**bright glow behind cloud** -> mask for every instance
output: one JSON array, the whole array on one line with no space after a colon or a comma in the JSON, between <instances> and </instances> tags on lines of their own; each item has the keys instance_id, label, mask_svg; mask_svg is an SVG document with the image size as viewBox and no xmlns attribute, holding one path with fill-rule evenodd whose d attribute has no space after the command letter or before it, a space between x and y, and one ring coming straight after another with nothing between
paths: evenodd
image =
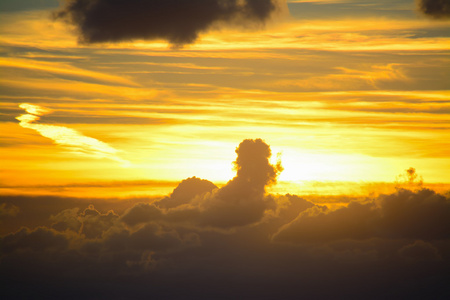
<instances>
[{"instance_id":1,"label":"bright glow behind cloud","mask_svg":"<svg viewBox=\"0 0 450 300\"><path fill-rule=\"evenodd\" d=\"M106 158L120 163L124 167L130 166L130 162L121 158L117 154L118 150L101 141L94 138L85 136L75 130L66 127L60 126L41 124L32 123L39 120L42 115L51 112L48 109L35 105L23 103L18 106L25 110L28 114L21 115L15 119L20 121L19 125L23 127L35 130L43 136L52 140L58 145L62 146L68 149L72 152L79 155L97 158Z\"/></svg>"}]
</instances>

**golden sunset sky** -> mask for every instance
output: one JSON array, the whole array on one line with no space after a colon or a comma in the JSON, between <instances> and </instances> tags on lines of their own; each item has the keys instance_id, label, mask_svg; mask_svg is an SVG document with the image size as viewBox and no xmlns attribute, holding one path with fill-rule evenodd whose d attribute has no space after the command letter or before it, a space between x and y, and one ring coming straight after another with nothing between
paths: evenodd
<instances>
[{"instance_id":1,"label":"golden sunset sky","mask_svg":"<svg viewBox=\"0 0 450 300\"><path fill-rule=\"evenodd\" d=\"M450 0L30 0L0 0L0 265L1 299L141 300L331 300L450 299Z\"/></svg>"},{"instance_id":2,"label":"golden sunset sky","mask_svg":"<svg viewBox=\"0 0 450 300\"><path fill-rule=\"evenodd\" d=\"M69 188L107 185L110 189L117 185L146 185L145 192L165 194L184 178L195 176L221 184L233 177L234 148L245 138L260 138L270 145L273 153L272 160L280 159L284 168L279 178L278 191L285 191L287 185L297 192L312 182L392 182L408 168L414 167L427 183L450 183L450 177L450 51L449 23L447 18L432 18L419 11L415 2L410 0L384 1L321 0L281 2L279 9L266 23L215 25L199 31L196 40L176 44L165 38L139 38L93 43L80 41L79 28L54 16L59 4L56 0L39 1L2 1L0 21L1 76L0 81L1 188L3 193L77 193Z\"/></svg>"}]
</instances>

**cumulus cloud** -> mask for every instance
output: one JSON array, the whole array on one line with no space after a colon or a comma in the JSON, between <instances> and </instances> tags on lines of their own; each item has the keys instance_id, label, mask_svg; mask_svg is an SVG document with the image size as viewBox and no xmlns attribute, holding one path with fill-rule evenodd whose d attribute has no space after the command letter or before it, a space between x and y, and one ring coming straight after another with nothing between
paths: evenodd
<instances>
[{"instance_id":1,"label":"cumulus cloud","mask_svg":"<svg viewBox=\"0 0 450 300\"><path fill-rule=\"evenodd\" d=\"M450 18L450 1L446 0L419 0L418 3L418 7L421 12L427 16L438 19Z\"/></svg>"},{"instance_id":2,"label":"cumulus cloud","mask_svg":"<svg viewBox=\"0 0 450 300\"><path fill-rule=\"evenodd\" d=\"M62 146L68 149L72 152L78 155L100 158L106 158L121 163L122 166L127 166L131 163L117 156L118 150L105 143L92 137L88 137L72 129L66 127L36 123L42 115L49 113L51 111L40 106L26 103L23 103L18 106L25 110L28 114L23 114L16 118L16 119L20 121L19 125L25 128L33 129L43 136L52 140L58 145Z\"/></svg>"},{"instance_id":3,"label":"cumulus cloud","mask_svg":"<svg viewBox=\"0 0 450 300\"><path fill-rule=\"evenodd\" d=\"M287 1L280 0L165 0L150 0L146 1L134 0L123 1L105 0L86 1L82 0L65 0L65 6L55 13L55 17L69 21L79 29L81 41L86 43L115 42L126 41L138 39L164 39L174 45L180 45L192 43L198 38L199 34L206 31L217 23L249 25L256 24L264 24L278 8Z\"/></svg>"},{"instance_id":4,"label":"cumulus cloud","mask_svg":"<svg viewBox=\"0 0 450 300\"><path fill-rule=\"evenodd\" d=\"M348 206L330 212L314 207L302 213L292 222L283 226L275 236L273 240L295 242L307 242L326 241L342 239L398 238L408 238L430 240L450 238L450 200L428 189L423 189L417 192L401 189L393 194L380 196L375 200L365 203L351 202Z\"/></svg>"},{"instance_id":5,"label":"cumulus cloud","mask_svg":"<svg viewBox=\"0 0 450 300\"><path fill-rule=\"evenodd\" d=\"M155 203L158 207L166 209L177 207L181 205L189 203L195 196L204 194L218 188L213 183L207 180L201 179L194 176L190 178L184 180L176 187L171 195L160 200Z\"/></svg>"},{"instance_id":6,"label":"cumulus cloud","mask_svg":"<svg viewBox=\"0 0 450 300\"><path fill-rule=\"evenodd\" d=\"M9 231L0 238L0 276L4 285L1 299L71 299L237 299L446 299L450 297L448 286L450 261L450 199L429 189L408 190L400 188L394 193L351 202L346 206L335 210L295 195L272 195L267 193L266 187L275 182L282 166L269 163L271 149L263 140L243 140L236 150L236 176L221 188L206 180L192 177L182 181L172 194L161 199L140 199L140 204L135 201L89 200L82 201L66 198L0 197L0 208L14 208L18 215L8 214L3 228L18 228L8 224L18 218L35 220L28 227ZM410 170L411 180L415 173Z\"/></svg>"},{"instance_id":7,"label":"cumulus cloud","mask_svg":"<svg viewBox=\"0 0 450 300\"><path fill-rule=\"evenodd\" d=\"M0 205L0 217L8 216L12 216L12 217L16 216L19 212L20 211L19 207L16 206L12 204L2 203Z\"/></svg>"},{"instance_id":8,"label":"cumulus cloud","mask_svg":"<svg viewBox=\"0 0 450 300\"><path fill-rule=\"evenodd\" d=\"M413 243L406 245L399 250L399 254L403 257L409 260L420 260L424 261L431 260L440 260L441 257L437 248L430 243L420 240L418 240Z\"/></svg>"},{"instance_id":9,"label":"cumulus cloud","mask_svg":"<svg viewBox=\"0 0 450 300\"><path fill-rule=\"evenodd\" d=\"M15 233L5 236L2 240L1 252L4 254L17 251L41 251L51 249L55 251L67 248L69 244L66 236L55 231L44 227L40 227L34 230L31 230L24 228Z\"/></svg>"},{"instance_id":10,"label":"cumulus cloud","mask_svg":"<svg viewBox=\"0 0 450 300\"><path fill-rule=\"evenodd\" d=\"M276 177L282 169L281 164L272 165L269 161L271 154L270 147L260 139L253 140L247 139L242 142L236 150L237 158L234 163L237 172L236 176L220 189L210 182L193 177L185 180L178 186L170 196L151 204L143 204L133 207L122 216L122 220L129 225L162 219L166 221L224 228L247 225L261 220L266 210L275 208L275 203L272 198L266 196L266 187L276 182Z\"/></svg>"}]
</instances>

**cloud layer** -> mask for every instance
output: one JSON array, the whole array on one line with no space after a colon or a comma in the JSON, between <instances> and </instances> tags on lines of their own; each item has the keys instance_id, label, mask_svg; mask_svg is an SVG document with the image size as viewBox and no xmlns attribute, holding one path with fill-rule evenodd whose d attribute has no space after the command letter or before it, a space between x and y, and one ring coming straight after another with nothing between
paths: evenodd
<instances>
[{"instance_id":1,"label":"cloud layer","mask_svg":"<svg viewBox=\"0 0 450 300\"><path fill-rule=\"evenodd\" d=\"M279 3L284 1L272 0L161 0L142 1L138 0L126 1L96 0L97 1L68 0L63 8L55 13L56 18L64 19L76 25L80 33L80 41L89 43L128 41L138 39L163 39L175 45L181 45L195 42L200 33L206 31L219 22L245 25L254 24L263 24L277 8Z\"/></svg>"},{"instance_id":2,"label":"cloud layer","mask_svg":"<svg viewBox=\"0 0 450 300\"><path fill-rule=\"evenodd\" d=\"M29 227L10 231L0 239L0 274L5 287L3 293L5 299L30 298L96 299L100 298L117 299L281 299L363 299L444 299L450 296L448 289L450 261L450 199L427 189L412 191L399 188L397 192L360 202L351 202L348 206L333 210L294 195L271 195L266 193L265 188L274 182L282 166L270 164L271 151L266 143L259 139L243 141L236 150L237 156L235 163L236 176L220 189L209 181L193 177L182 181L172 194L160 200L141 199L141 203L112 200L95 200L95 206L88 200L65 198L52 199L2 196L0 202L3 229L17 227L15 219L25 218Z\"/></svg>"}]
</instances>

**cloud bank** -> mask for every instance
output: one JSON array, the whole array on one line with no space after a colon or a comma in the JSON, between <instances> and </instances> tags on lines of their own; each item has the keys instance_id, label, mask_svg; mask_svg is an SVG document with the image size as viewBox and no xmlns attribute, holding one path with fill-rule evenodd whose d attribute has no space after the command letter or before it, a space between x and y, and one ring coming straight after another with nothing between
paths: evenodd
<instances>
[{"instance_id":1,"label":"cloud bank","mask_svg":"<svg viewBox=\"0 0 450 300\"><path fill-rule=\"evenodd\" d=\"M23 114L16 118L16 119L20 121L19 125L25 128L33 129L43 136L52 140L56 144L64 147L77 155L99 158L106 158L121 163L122 166L127 166L131 163L116 155L119 151L105 143L94 138L85 136L75 130L68 128L67 127L35 123L43 115L52 111L37 105L23 103L18 106L24 110L29 114Z\"/></svg>"},{"instance_id":2,"label":"cloud bank","mask_svg":"<svg viewBox=\"0 0 450 300\"><path fill-rule=\"evenodd\" d=\"M4 286L3 299L33 298L52 299L329 299L447 299L450 295L448 288L450 261L450 198L428 189L407 190L400 188L395 193L366 199L335 210L291 194L273 195L267 193L266 188L275 181L282 168L269 162L271 149L263 140L243 140L236 150L235 177L221 188L206 180L194 177L182 181L173 193L161 199L128 202L128 207L116 200L75 200L71 198L50 199L4 196L0 198L0 206L6 213L2 214L2 228L14 228L14 220L21 217L31 221L26 227L6 233L0 240L0 273Z\"/></svg>"},{"instance_id":3,"label":"cloud bank","mask_svg":"<svg viewBox=\"0 0 450 300\"><path fill-rule=\"evenodd\" d=\"M123 1L105 0L86 1L82 0L66 0L63 8L55 13L55 17L72 23L79 29L80 41L87 43L116 42L143 39L151 40L156 39L163 39L174 45L180 45L192 43L198 38L199 34L206 31L217 23L230 24L239 24L245 26L257 24L264 24L271 16L286 1L272 0L151 0L146 1L134 0Z\"/></svg>"}]
</instances>

